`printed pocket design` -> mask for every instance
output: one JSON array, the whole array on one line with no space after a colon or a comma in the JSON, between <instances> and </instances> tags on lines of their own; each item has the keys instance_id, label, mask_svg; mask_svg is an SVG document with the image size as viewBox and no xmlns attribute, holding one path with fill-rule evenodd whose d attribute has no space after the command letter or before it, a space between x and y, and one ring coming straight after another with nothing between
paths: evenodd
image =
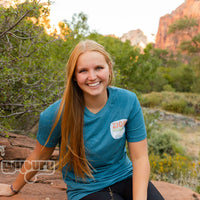
<instances>
[{"instance_id":1,"label":"printed pocket design","mask_svg":"<svg viewBox=\"0 0 200 200\"><path fill-rule=\"evenodd\" d=\"M122 120L115 121L110 124L110 128L111 134L114 139L118 139L122 137L125 132L125 125L127 121L127 119L120 119Z\"/></svg>"}]
</instances>

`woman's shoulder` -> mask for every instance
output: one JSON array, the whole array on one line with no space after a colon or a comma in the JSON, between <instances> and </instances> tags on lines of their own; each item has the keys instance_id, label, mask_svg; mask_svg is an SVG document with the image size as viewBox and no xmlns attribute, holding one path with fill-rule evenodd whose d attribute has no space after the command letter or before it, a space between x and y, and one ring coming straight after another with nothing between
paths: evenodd
<instances>
[{"instance_id":1,"label":"woman's shoulder","mask_svg":"<svg viewBox=\"0 0 200 200\"><path fill-rule=\"evenodd\" d=\"M60 106L61 100L59 100L50 105L42 112L40 116L42 116L46 118L48 118L48 119L53 117L54 118L56 116Z\"/></svg>"},{"instance_id":2,"label":"woman's shoulder","mask_svg":"<svg viewBox=\"0 0 200 200\"><path fill-rule=\"evenodd\" d=\"M109 90L116 96L120 98L136 98L136 94L133 92L126 89L121 88L113 86L108 88L110 89Z\"/></svg>"}]
</instances>

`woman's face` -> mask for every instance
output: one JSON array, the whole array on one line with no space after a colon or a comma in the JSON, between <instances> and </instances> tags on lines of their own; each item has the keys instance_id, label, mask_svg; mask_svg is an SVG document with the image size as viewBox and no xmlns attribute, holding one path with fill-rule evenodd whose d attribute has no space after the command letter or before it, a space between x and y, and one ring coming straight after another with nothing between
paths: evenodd
<instances>
[{"instance_id":1,"label":"woman's face","mask_svg":"<svg viewBox=\"0 0 200 200\"><path fill-rule=\"evenodd\" d=\"M86 52L80 55L77 61L77 63L75 71L75 80L82 91L83 91L84 97L97 97L102 95L106 95L107 97L107 88L109 80L109 76L110 72L109 66L105 59L105 58L101 53L94 51L86 51Z\"/></svg>"}]
</instances>

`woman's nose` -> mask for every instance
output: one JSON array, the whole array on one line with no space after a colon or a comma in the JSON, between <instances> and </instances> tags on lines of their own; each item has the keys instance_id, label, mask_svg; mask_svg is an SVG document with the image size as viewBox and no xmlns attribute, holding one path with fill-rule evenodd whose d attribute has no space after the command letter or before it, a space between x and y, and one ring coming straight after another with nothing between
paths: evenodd
<instances>
[{"instance_id":1,"label":"woman's nose","mask_svg":"<svg viewBox=\"0 0 200 200\"><path fill-rule=\"evenodd\" d=\"M90 72L89 70L88 79L89 80L95 80L96 79L96 75L95 71L91 70Z\"/></svg>"}]
</instances>

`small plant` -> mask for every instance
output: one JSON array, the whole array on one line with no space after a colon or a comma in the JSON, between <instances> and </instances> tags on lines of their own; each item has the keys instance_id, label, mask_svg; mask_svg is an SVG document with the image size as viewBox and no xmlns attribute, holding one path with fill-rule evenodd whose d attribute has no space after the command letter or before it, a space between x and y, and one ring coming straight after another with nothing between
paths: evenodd
<instances>
[{"instance_id":1,"label":"small plant","mask_svg":"<svg viewBox=\"0 0 200 200\"><path fill-rule=\"evenodd\" d=\"M151 167L151 179L155 180L164 181L186 187L188 187L197 192L199 192L199 187L200 167L200 162L196 161L192 161L189 157L180 155L181 154L176 154L173 156L169 155L165 153L162 158L158 155L153 154L152 152L149 156L150 163Z\"/></svg>"},{"instance_id":2,"label":"small plant","mask_svg":"<svg viewBox=\"0 0 200 200\"><path fill-rule=\"evenodd\" d=\"M152 94L151 92L152 95L147 96L145 95L142 96L140 100L143 106L148 107L152 107L159 106L161 104L162 100L162 96L160 95L153 95L153 92Z\"/></svg>"},{"instance_id":3,"label":"small plant","mask_svg":"<svg viewBox=\"0 0 200 200\"><path fill-rule=\"evenodd\" d=\"M178 143L178 140L179 138L175 131L169 130L165 130L165 131L161 133L156 131L150 135L150 137L148 141L149 151L151 153L155 153L153 154L158 155L162 158L164 154L167 154L171 156L176 155L174 154L178 153L182 155L184 154L184 150L183 149Z\"/></svg>"},{"instance_id":4,"label":"small plant","mask_svg":"<svg viewBox=\"0 0 200 200\"><path fill-rule=\"evenodd\" d=\"M163 86L163 89L164 91L175 92L175 90L171 85L167 84Z\"/></svg>"}]
</instances>

